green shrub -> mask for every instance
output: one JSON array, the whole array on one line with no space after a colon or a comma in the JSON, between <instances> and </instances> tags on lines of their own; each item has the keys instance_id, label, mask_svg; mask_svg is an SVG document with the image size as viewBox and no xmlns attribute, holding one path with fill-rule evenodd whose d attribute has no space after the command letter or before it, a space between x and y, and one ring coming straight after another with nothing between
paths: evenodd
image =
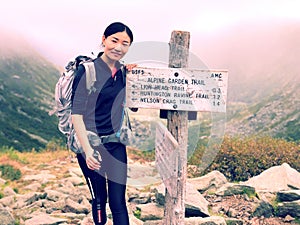
<instances>
[{"instance_id":1,"label":"green shrub","mask_svg":"<svg viewBox=\"0 0 300 225\"><path fill-rule=\"evenodd\" d=\"M224 174L230 181L244 181L259 174L270 167L280 165L284 163L288 163L293 168L300 171L300 146L293 142L289 142L285 140L268 137L249 137L245 138L231 137L225 137L218 153L211 164L200 174L202 175L214 170L217 170ZM205 150L204 146L197 149L194 155L190 160L190 163L196 165Z\"/></svg>"},{"instance_id":2,"label":"green shrub","mask_svg":"<svg viewBox=\"0 0 300 225\"><path fill-rule=\"evenodd\" d=\"M12 181L15 180L19 180L21 177L21 171L19 169L15 169L13 166L9 165L0 165L0 169L2 176L4 179L8 179Z\"/></svg>"},{"instance_id":3,"label":"green shrub","mask_svg":"<svg viewBox=\"0 0 300 225\"><path fill-rule=\"evenodd\" d=\"M133 212L134 216L139 219L140 219L141 215L141 209L137 208L139 209L137 209L134 211Z\"/></svg>"}]
</instances>

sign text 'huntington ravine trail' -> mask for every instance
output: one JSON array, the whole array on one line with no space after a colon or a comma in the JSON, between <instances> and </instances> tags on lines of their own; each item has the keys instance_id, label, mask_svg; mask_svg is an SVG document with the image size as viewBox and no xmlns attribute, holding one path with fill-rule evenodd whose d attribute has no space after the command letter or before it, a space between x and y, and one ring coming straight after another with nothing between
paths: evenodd
<instances>
[{"instance_id":1,"label":"sign text 'huntington ravine trail'","mask_svg":"<svg viewBox=\"0 0 300 225\"><path fill-rule=\"evenodd\" d=\"M126 102L127 107L147 108L156 109L174 110L193 111L226 112L227 85L228 77L228 71L223 70L205 70L181 68L163 68L137 67L127 74L127 80L126 91L127 95Z\"/></svg>"}]
</instances>

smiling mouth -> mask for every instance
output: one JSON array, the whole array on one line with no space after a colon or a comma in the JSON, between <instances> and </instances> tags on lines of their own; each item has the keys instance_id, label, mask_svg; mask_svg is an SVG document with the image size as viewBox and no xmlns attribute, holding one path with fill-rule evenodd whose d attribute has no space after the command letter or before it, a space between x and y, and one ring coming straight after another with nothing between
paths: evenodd
<instances>
[{"instance_id":1,"label":"smiling mouth","mask_svg":"<svg viewBox=\"0 0 300 225\"><path fill-rule=\"evenodd\" d=\"M121 53L113 52L112 53L113 55L118 56L122 56L122 54Z\"/></svg>"}]
</instances>

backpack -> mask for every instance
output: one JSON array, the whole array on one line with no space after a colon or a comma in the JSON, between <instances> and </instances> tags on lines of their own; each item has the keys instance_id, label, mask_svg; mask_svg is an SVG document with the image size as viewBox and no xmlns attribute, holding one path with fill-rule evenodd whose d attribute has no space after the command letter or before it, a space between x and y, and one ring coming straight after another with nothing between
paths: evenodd
<instances>
[{"instance_id":1,"label":"backpack","mask_svg":"<svg viewBox=\"0 0 300 225\"><path fill-rule=\"evenodd\" d=\"M67 147L75 153L77 154L83 151L80 145L76 134L72 124L71 111L72 86L78 68L81 64L85 67L86 75L86 86L89 94L95 90L94 86L93 86L96 80L96 73L94 65L93 58L86 56L80 56L75 57L75 60L70 61L65 68L65 71L61 75L58 80L55 86L55 100L56 114L58 118L58 127L59 131L65 135L67 140Z\"/></svg>"},{"instance_id":2,"label":"backpack","mask_svg":"<svg viewBox=\"0 0 300 225\"><path fill-rule=\"evenodd\" d=\"M96 90L94 84L96 81L96 73L94 65L93 58L86 56L78 56L74 60L69 62L65 68L66 69L61 75L55 86L55 108L56 114L58 118L58 127L59 131L65 135L68 149L72 151L77 154L83 153L83 150L78 139L74 128L72 124L71 109L72 87L74 78L78 69L79 65L83 65L85 67L86 77L86 87L88 91L88 94L90 94ZM127 145L131 142L131 130L130 121L127 113L125 108L123 108L123 113L121 123L121 127L119 131L114 134L103 137L99 139L98 135L91 131L87 131L87 135L91 145L93 146L97 146L102 143L113 142L120 142ZM126 72L124 67L121 67L123 79L125 85L125 76ZM123 122L126 122L125 125L122 126Z\"/></svg>"}]
</instances>

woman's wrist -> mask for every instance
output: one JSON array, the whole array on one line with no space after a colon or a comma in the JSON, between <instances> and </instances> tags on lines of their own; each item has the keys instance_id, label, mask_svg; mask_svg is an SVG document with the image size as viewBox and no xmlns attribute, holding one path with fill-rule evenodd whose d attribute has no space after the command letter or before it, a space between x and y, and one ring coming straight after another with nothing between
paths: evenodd
<instances>
[{"instance_id":1,"label":"woman's wrist","mask_svg":"<svg viewBox=\"0 0 300 225\"><path fill-rule=\"evenodd\" d=\"M95 150L91 147L89 147L85 149L84 150L86 157L89 157L93 155L94 151Z\"/></svg>"}]
</instances>

